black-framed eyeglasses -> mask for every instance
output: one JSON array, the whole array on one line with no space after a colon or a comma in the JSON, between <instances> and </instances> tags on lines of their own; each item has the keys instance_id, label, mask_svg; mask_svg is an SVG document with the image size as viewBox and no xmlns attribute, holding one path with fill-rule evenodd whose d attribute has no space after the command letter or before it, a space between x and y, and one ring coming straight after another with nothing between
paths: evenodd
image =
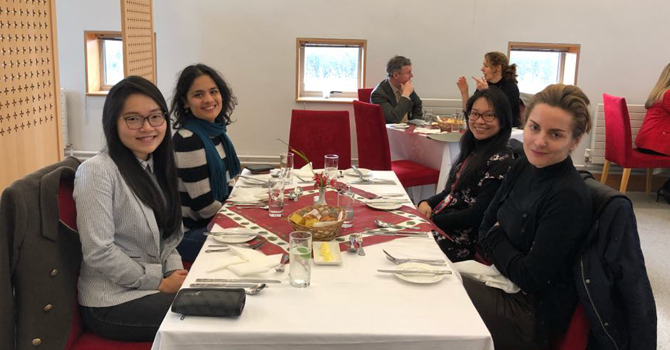
<instances>
[{"instance_id":1,"label":"black-framed eyeglasses","mask_svg":"<svg viewBox=\"0 0 670 350\"><path fill-rule=\"evenodd\" d=\"M166 118L165 113L161 112L157 112L145 117L140 115L130 115L122 117L125 121L128 128L134 130L141 129L146 121L153 127L157 127L162 126L165 122Z\"/></svg>"},{"instance_id":2,"label":"black-framed eyeglasses","mask_svg":"<svg viewBox=\"0 0 670 350\"><path fill-rule=\"evenodd\" d=\"M495 120L496 116L497 115L493 112L480 113L476 111L471 111L468 117L470 121L476 121L480 118L487 122L491 122Z\"/></svg>"}]
</instances>

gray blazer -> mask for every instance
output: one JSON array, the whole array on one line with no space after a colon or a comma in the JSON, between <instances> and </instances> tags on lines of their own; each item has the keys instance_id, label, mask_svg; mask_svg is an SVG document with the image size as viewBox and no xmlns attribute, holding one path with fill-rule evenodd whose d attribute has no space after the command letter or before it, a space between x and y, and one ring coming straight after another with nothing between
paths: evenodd
<instances>
[{"instance_id":1,"label":"gray blazer","mask_svg":"<svg viewBox=\"0 0 670 350\"><path fill-rule=\"evenodd\" d=\"M371 103L380 105L384 115L386 123L398 123L402 120L404 115L408 113L408 120L416 119L422 117L422 102L415 91L410 94L409 99L402 97L397 101L391 86L386 78L375 87L371 94Z\"/></svg>"},{"instance_id":2,"label":"gray blazer","mask_svg":"<svg viewBox=\"0 0 670 350\"><path fill-rule=\"evenodd\" d=\"M158 292L158 287L165 272L183 268L181 257L175 249L183 237L183 231L172 234L164 243L160 252L159 231L152 209L141 202L124 180L115 163L107 153L103 152L81 164L76 173L74 195L77 211L77 221L82 248L83 259L78 282L79 302L82 306L95 307L104 307L113 306Z\"/></svg>"}]
</instances>

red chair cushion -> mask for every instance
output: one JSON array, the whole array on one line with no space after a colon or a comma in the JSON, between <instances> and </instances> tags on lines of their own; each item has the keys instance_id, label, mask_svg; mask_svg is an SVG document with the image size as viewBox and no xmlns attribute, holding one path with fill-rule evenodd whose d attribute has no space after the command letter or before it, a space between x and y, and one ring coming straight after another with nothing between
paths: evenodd
<instances>
[{"instance_id":1,"label":"red chair cushion","mask_svg":"<svg viewBox=\"0 0 670 350\"><path fill-rule=\"evenodd\" d=\"M375 170L391 170L391 163L390 148L383 114L379 105L372 104L358 101L353 101L354 112L356 127L358 151L358 161L360 167Z\"/></svg>"},{"instance_id":2,"label":"red chair cushion","mask_svg":"<svg viewBox=\"0 0 670 350\"><path fill-rule=\"evenodd\" d=\"M584 308L581 303L578 303L572 316L567 332L559 339L554 344L556 350L582 350L586 349L590 327Z\"/></svg>"},{"instance_id":3,"label":"red chair cushion","mask_svg":"<svg viewBox=\"0 0 670 350\"><path fill-rule=\"evenodd\" d=\"M302 110L293 110L291 121L289 141L289 145L298 151L303 152L312 163L315 169L323 168L324 164L324 155L329 154L337 154L339 157L339 169L347 169L351 167L351 143L349 113L348 111L324 111ZM297 155L294 159L294 167L299 168L307 163Z\"/></svg>"},{"instance_id":4,"label":"red chair cushion","mask_svg":"<svg viewBox=\"0 0 670 350\"><path fill-rule=\"evenodd\" d=\"M399 179L404 188L416 186L435 184L439 181L439 171L423 165L407 160L392 161L392 169Z\"/></svg>"},{"instance_id":5,"label":"red chair cushion","mask_svg":"<svg viewBox=\"0 0 670 350\"><path fill-rule=\"evenodd\" d=\"M371 102L371 94L373 90L373 88L359 88L358 91L358 100L362 102L369 103Z\"/></svg>"},{"instance_id":6,"label":"red chair cushion","mask_svg":"<svg viewBox=\"0 0 670 350\"><path fill-rule=\"evenodd\" d=\"M606 145L605 159L615 163L625 168L670 168L670 157L643 153L633 149L632 144L631 127L629 115L625 98L603 94L606 138L605 147Z\"/></svg>"}]
</instances>

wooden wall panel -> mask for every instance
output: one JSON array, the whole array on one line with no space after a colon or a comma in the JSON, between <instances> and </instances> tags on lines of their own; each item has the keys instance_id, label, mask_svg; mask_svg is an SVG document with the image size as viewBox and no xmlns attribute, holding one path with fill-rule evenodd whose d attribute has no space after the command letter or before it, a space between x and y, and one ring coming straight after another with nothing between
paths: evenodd
<instances>
[{"instance_id":1,"label":"wooden wall panel","mask_svg":"<svg viewBox=\"0 0 670 350\"><path fill-rule=\"evenodd\" d=\"M124 55L124 72L125 76L138 75L156 83L155 41L152 16L152 0L121 0L123 49Z\"/></svg>"},{"instance_id":2,"label":"wooden wall panel","mask_svg":"<svg viewBox=\"0 0 670 350\"><path fill-rule=\"evenodd\" d=\"M61 160L63 156L63 151L60 115L60 105L55 0L0 0L0 191L16 180L33 171Z\"/></svg>"}]
</instances>

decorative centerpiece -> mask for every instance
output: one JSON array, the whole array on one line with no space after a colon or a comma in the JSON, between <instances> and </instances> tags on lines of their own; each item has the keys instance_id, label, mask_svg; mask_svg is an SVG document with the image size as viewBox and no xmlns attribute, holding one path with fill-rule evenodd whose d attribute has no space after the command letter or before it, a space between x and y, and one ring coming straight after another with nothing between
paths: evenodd
<instances>
[{"instance_id":1,"label":"decorative centerpiece","mask_svg":"<svg viewBox=\"0 0 670 350\"><path fill-rule=\"evenodd\" d=\"M319 196L314 205L327 205L325 196L327 184L331 186L331 187L335 187L336 183L335 179L328 180L326 175L322 173L314 173L313 179L315 182L315 188L318 188L319 192Z\"/></svg>"}]
</instances>

